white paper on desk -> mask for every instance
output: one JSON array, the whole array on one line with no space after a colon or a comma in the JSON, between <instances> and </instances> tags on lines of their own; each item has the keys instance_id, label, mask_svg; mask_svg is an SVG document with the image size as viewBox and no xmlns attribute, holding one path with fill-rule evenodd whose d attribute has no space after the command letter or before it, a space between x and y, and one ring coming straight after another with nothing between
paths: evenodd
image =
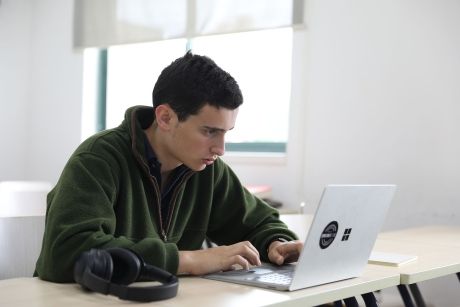
<instances>
[{"instance_id":1,"label":"white paper on desk","mask_svg":"<svg viewBox=\"0 0 460 307\"><path fill-rule=\"evenodd\" d=\"M368 263L373 264L393 266L400 266L412 261L416 261L417 257L416 255L411 255L392 253L373 251L370 256L368 262Z\"/></svg>"}]
</instances>

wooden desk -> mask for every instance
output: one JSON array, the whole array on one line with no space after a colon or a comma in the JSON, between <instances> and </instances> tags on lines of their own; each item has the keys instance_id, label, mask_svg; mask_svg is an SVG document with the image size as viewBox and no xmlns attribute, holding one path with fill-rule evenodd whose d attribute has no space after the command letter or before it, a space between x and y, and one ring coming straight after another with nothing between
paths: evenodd
<instances>
[{"instance_id":1,"label":"wooden desk","mask_svg":"<svg viewBox=\"0 0 460 307\"><path fill-rule=\"evenodd\" d=\"M401 275L401 284L411 284L455 273L460 272L460 227L450 226L426 226L428 227L414 228L383 233L379 236L374 247L376 251L405 254L416 255L418 259L397 268Z\"/></svg>"},{"instance_id":2,"label":"wooden desk","mask_svg":"<svg viewBox=\"0 0 460 307\"><path fill-rule=\"evenodd\" d=\"M416 283L427 280L452 274L456 274L460 278L460 235L460 227L450 226L426 226L383 233L379 236L373 250L387 252L404 253L406 254L417 255L418 259L397 268L401 276L400 284L398 289L406 306L414 306L411 298L407 289L408 287L415 301L415 306L426 306L425 302L419 289Z\"/></svg>"},{"instance_id":3,"label":"wooden desk","mask_svg":"<svg viewBox=\"0 0 460 307\"><path fill-rule=\"evenodd\" d=\"M379 235L379 238L386 239L401 241L407 241L420 243L424 244L437 245L460 246L460 226L444 225L431 225L427 226L405 229L386 232Z\"/></svg>"},{"instance_id":4,"label":"wooden desk","mask_svg":"<svg viewBox=\"0 0 460 307\"><path fill-rule=\"evenodd\" d=\"M157 306L192 306L211 307L220 306L224 307L259 306L313 306L358 295L393 286L399 284L399 274L382 269L377 266L368 265L362 277L355 278L292 292L277 291L209 280L196 277L181 277L180 282L178 296L172 299L151 303ZM120 300L113 296L107 296L96 293L83 291L78 284L59 284L46 282L36 278L14 278L0 281L0 306L64 306L68 307L77 306L124 306L128 304L132 306L146 306L146 303L134 303Z\"/></svg>"}]
</instances>

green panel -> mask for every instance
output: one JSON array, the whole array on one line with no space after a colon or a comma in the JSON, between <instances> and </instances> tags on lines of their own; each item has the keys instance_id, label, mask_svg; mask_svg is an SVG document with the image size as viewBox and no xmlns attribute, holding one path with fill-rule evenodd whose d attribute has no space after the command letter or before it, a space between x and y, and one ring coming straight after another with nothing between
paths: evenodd
<instances>
[{"instance_id":1,"label":"green panel","mask_svg":"<svg viewBox=\"0 0 460 307\"><path fill-rule=\"evenodd\" d=\"M108 55L107 49L101 49L99 52L98 63L97 80L98 84L97 89L97 101L96 116L97 120L96 127L96 131L101 131L106 129L106 107L107 85L107 53Z\"/></svg>"},{"instance_id":2,"label":"green panel","mask_svg":"<svg viewBox=\"0 0 460 307\"><path fill-rule=\"evenodd\" d=\"M285 153L286 151L286 142L253 142L251 143L226 143L226 151L233 152L264 152Z\"/></svg>"}]
</instances>

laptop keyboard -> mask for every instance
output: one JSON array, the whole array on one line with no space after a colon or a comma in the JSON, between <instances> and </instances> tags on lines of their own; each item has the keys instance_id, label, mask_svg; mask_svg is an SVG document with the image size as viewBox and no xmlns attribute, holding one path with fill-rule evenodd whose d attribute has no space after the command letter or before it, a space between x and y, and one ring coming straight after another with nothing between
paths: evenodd
<instances>
[{"instance_id":1,"label":"laptop keyboard","mask_svg":"<svg viewBox=\"0 0 460 307\"><path fill-rule=\"evenodd\" d=\"M286 265L281 267L269 264L267 264L257 267L253 267L248 270L243 269L221 272L213 274L207 275L209 277L215 275L215 278L211 278L209 279L224 280L236 282L240 281L244 283L248 282L255 283L259 283L269 285L285 287L290 285L292 281L294 274L295 265Z\"/></svg>"},{"instance_id":2,"label":"laptop keyboard","mask_svg":"<svg viewBox=\"0 0 460 307\"><path fill-rule=\"evenodd\" d=\"M259 281L269 283L283 285L288 285L291 283L293 275L293 271L282 271L284 272L271 273L265 274L257 278Z\"/></svg>"}]
</instances>

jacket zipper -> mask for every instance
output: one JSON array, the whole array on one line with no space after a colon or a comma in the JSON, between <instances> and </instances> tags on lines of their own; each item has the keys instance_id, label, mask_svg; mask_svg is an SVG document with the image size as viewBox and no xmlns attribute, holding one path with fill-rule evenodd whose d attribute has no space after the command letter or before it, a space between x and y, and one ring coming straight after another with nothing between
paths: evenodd
<instances>
[{"instance_id":1,"label":"jacket zipper","mask_svg":"<svg viewBox=\"0 0 460 307\"><path fill-rule=\"evenodd\" d=\"M142 160L144 166L147 168L143 169L148 173L152 187L154 188L157 202L156 201L158 215L159 217L158 221L159 225L159 229L158 229L163 241L166 243L168 239L168 235L169 229L171 224L178 192L180 188L186 180L188 180L194 172L190 171L188 173L184 174L181 180L178 184L174 191L170 204L173 204L169 211L167 223L166 227L164 227L161 209L161 201L160 197L161 193L155 178L151 175L147 164Z\"/></svg>"},{"instance_id":2,"label":"jacket zipper","mask_svg":"<svg viewBox=\"0 0 460 307\"><path fill-rule=\"evenodd\" d=\"M158 214L159 218L158 222L159 228L158 230L162 237L162 240L166 243L168 239L167 236L172 219L173 214L176 200L179 188L184 183L186 179L190 178L194 172L192 171L184 175L180 182L176 188L173 195L172 200L173 207L171 208L169 213L168 218L166 229L163 226L162 216L161 209L161 193L159 190L159 186L155 179L150 173L148 165L137 151L135 145L137 142L136 138L135 115L136 111L133 111L131 118L131 130L133 131L131 148L137 160L144 166L144 170L148 176L150 180L151 184L155 191L156 195Z\"/></svg>"},{"instance_id":3,"label":"jacket zipper","mask_svg":"<svg viewBox=\"0 0 460 307\"><path fill-rule=\"evenodd\" d=\"M150 175L151 182L153 187L155 191L157 209L159 218L158 220L159 224L159 228L162 239L166 244L167 241L167 235L164 227L163 226L163 219L161 209L161 195L159 190L158 185L152 175L148 174Z\"/></svg>"},{"instance_id":4,"label":"jacket zipper","mask_svg":"<svg viewBox=\"0 0 460 307\"><path fill-rule=\"evenodd\" d=\"M166 227L166 231L163 232L164 240L166 243L168 231L169 232L175 207L178 192L185 181L186 181L192 176L194 172L192 171L187 172L189 173L184 174L181 180L176 187L173 195L170 202L170 206L172 203L172 206L169 211L167 224Z\"/></svg>"},{"instance_id":5,"label":"jacket zipper","mask_svg":"<svg viewBox=\"0 0 460 307\"><path fill-rule=\"evenodd\" d=\"M159 188L155 178L151 175L147 164L141 159L142 163L145 167L144 170L147 173L150 180L151 186L153 187L155 196L156 198L156 206L158 214L158 222L159 228L158 230L161 236L163 241L165 242L167 241L167 237L166 232L163 226L163 222L161 208L161 202Z\"/></svg>"}]
</instances>

